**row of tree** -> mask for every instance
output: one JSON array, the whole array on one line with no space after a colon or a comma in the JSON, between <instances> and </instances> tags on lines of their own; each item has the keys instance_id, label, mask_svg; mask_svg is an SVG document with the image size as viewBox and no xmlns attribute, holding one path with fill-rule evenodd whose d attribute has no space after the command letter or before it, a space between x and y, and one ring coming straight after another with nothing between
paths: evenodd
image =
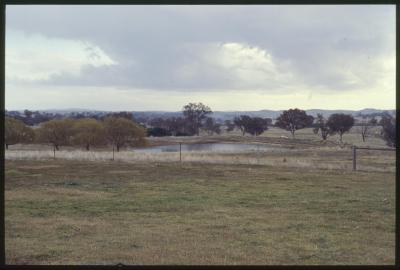
<instances>
[{"instance_id":1,"label":"row of tree","mask_svg":"<svg viewBox=\"0 0 400 270\"><path fill-rule=\"evenodd\" d=\"M352 115L344 114L331 114L328 119L325 119L322 114L318 114L316 118L310 115L307 115L305 111L296 108L283 111L283 112L277 119L274 125L291 132L293 139L295 136L295 132L300 129L312 127L315 134L320 134L322 140L327 140L328 136L339 134L341 144L344 133L349 131L355 124L355 120ZM184 134L185 135L198 135L201 128L211 134L215 133L219 134L221 131L221 124L216 123L214 119L207 116L212 113L210 108L200 103L191 103L183 107L183 112L184 118L179 117L166 119L158 118L151 121L150 124L154 127L149 134L155 136L163 136ZM226 131L229 132L237 128L245 135L246 133L257 136L268 130L268 127L272 125L272 119L267 118L253 117L244 115L233 118L233 121L225 120ZM362 140L365 141L372 127L380 124L382 127L382 135L388 145L395 146L395 119L389 115L382 115L380 123L374 118L367 120L363 120L359 123Z\"/></svg>"},{"instance_id":2,"label":"row of tree","mask_svg":"<svg viewBox=\"0 0 400 270\"><path fill-rule=\"evenodd\" d=\"M212 112L209 107L201 103L190 103L183 107L183 117L159 118L151 119L148 123L151 127L146 130L136 122L131 113L125 112L114 113L103 116L97 120L92 118L71 118L51 120L43 123L34 131L16 119L6 117L6 146L17 143L33 141L52 144L56 150L62 145L83 145L88 151L92 145L113 145L119 151L120 147L128 144L135 145L143 144L146 133L150 136L182 136L199 135L201 129L210 134L220 134L222 125L209 116ZM297 130L313 126L314 133L319 134L324 141L331 135L339 134L341 143L343 134L349 131L355 125L355 120L351 115L341 114L332 114L327 120L319 113L315 119L304 111L296 108L284 111L276 120L275 125L291 132L293 139ZM260 135L272 125L272 119L268 118L253 117L242 115L230 120L225 121L226 131L231 131L236 128L241 131L243 135L247 133L256 136ZM384 115L379 123L382 127L382 135L390 146L395 145L395 119L389 115ZM378 124L375 118L361 122L361 134L364 142L372 126Z\"/></svg>"},{"instance_id":3,"label":"row of tree","mask_svg":"<svg viewBox=\"0 0 400 270\"><path fill-rule=\"evenodd\" d=\"M45 143L53 146L55 150L59 150L60 146L78 145L88 150L93 146L103 146L110 145L118 151L124 146L135 146L144 145L146 133L145 129L133 121L123 117L119 117L109 116L100 121L98 120L89 118L75 119L68 118L51 120L43 123L38 128L32 128L25 125L22 121L8 117L5 118L5 145L7 150L9 145L20 143L29 143L33 142L40 143Z\"/></svg>"}]
</instances>

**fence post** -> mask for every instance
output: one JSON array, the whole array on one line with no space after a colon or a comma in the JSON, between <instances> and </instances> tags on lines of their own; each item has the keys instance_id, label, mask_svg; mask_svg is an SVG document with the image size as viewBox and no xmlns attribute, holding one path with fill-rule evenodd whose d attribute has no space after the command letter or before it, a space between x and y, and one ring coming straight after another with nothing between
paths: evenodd
<instances>
[{"instance_id":1,"label":"fence post","mask_svg":"<svg viewBox=\"0 0 400 270\"><path fill-rule=\"evenodd\" d=\"M113 154L112 161L114 161L114 150L115 152L114 148L114 144L113 146Z\"/></svg>"},{"instance_id":2,"label":"fence post","mask_svg":"<svg viewBox=\"0 0 400 270\"><path fill-rule=\"evenodd\" d=\"M353 151L353 169L355 172L356 168L356 146L353 145L352 149Z\"/></svg>"},{"instance_id":3,"label":"fence post","mask_svg":"<svg viewBox=\"0 0 400 270\"><path fill-rule=\"evenodd\" d=\"M179 145L180 145L179 149L180 155L180 162L182 162L181 146L182 144L180 141Z\"/></svg>"},{"instance_id":4,"label":"fence post","mask_svg":"<svg viewBox=\"0 0 400 270\"><path fill-rule=\"evenodd\" d=\"M55 154L55 150L56 152L55 147L56 146L53 146L53 159L56 159Z\"/></svg>"}]
</instances>

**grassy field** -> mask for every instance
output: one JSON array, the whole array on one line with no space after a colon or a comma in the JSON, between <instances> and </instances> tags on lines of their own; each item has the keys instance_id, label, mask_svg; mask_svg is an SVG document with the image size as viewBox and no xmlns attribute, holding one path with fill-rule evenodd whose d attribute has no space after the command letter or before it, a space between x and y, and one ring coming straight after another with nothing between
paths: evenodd
<instances>
[{"instance_id":1,"label":"grassy field","mask_svg":"<svg viewBox=\"0 0 400 270\"><path fill-rule=\"evenodd\" d=\"M10 264L112 264L120 262L127 264L394 264L395 178L393 173L350 172L292 169L264 166L244 166L162 163L156 164L131 164L119 162L33 161L6 161L6 262Z\"/></svg>"},{"instance_id":2,"label":"grassy field","mask_svg":"<svg viewBox=\"0 0 400 270\"><path fill-rule=\"evenodd\" d=\"M395 253L395 152L364 152L360 154L359 171L351 171L351 152L349 146L353 143L375 147L385 145L381 139L374 137L362 144L356 132L345 135L346 147L339 147L334 136L326 143L321 143L318 137L309 132L299 132L296 140L281 138L282 133L273 129L258 137L243 137L234 135L181 138L186 143L213 141L267 143L281 146L281 150L262 153L184 153L183 163L179 163L177 153L166 153L147 155L125 151L117 154L115 162L110 161L109 149L90 152L67 148L59 152L56 160L51 159L52 153L41 146L13 146L6 153L5 232L6 264L156 264L390 264L394 264ZM151 139L150 145L177 143L177 138Z\"/></svg>"}]
</instances>

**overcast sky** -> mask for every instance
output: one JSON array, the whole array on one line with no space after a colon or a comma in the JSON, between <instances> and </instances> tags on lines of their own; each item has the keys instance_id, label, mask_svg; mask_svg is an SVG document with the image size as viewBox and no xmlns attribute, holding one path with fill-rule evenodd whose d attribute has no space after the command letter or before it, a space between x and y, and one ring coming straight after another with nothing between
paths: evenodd
<instances>
[{"instance_id":1,"label":"overcast sky","mask_svg":"<svg viewBox=\"0 0 400 270\"><path fill-rule=\"evenodd\" d=\"M45 109L80 108L104 110L179 110L188 102L203 102L215 110L247 110L300 108L305 109L361 109L366 108L395 109L395 5L332 6L52 6L6 6L6 109Z\"/></svg>"}]
</instances>

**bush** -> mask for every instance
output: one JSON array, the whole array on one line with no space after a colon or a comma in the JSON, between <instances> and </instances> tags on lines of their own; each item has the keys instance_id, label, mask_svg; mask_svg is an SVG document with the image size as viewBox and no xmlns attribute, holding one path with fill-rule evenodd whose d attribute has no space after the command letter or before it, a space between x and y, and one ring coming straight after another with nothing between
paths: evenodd
<instances>
[{"instance_id":1,"label":"bush","mask_svg":"<svg viewBox=\"0 0 400 270\"><path fill-rule=\"evenodd\" d=\"M147 135L150 136L157 137L169 136L173 135L167 130L163 128L157 127L153 128L151 128L147 129Z\"/></svg>"}]
</instances>

